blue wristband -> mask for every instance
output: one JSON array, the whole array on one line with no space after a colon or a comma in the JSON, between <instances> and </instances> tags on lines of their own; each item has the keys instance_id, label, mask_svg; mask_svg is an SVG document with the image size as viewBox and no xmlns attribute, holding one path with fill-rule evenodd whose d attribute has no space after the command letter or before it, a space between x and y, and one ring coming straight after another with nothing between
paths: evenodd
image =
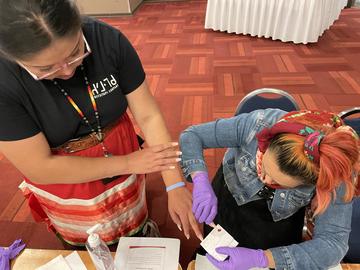
<instances>
[{"instance_id":1,"label":"blue wristband","mask_svg":"<svg viewBox=\"0 0 360 270\"><path fill-rule=\"evenodd\" d=\"M174 189L185 186L185 183L183 181L179 181L181 182L178 182L169 186L166 187L166 191L168 192Z\"/></svg>"}]
</instances>

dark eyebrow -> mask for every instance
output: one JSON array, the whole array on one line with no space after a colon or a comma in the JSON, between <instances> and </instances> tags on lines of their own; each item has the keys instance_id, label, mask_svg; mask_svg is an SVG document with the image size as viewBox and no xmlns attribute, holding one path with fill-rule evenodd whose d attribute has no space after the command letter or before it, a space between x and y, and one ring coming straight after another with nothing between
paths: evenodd
<instances>
[{"instance_id":1,"label":"dark eyebrow","mask_svg":"<svg viewBox=\"0 0 360 270\"><path fill-rule=\"evenodd\" d=\"M71 52L66 58L66 59L68 58L79 48L80 44L80 42L84 39L80 38L74 48ZM55 65L42 66L38 66L34 65L36 66L32 66L30 67L41 68L49 68ZM82 38L82 33L81 36Z\"/></svg>"}]
</instances>

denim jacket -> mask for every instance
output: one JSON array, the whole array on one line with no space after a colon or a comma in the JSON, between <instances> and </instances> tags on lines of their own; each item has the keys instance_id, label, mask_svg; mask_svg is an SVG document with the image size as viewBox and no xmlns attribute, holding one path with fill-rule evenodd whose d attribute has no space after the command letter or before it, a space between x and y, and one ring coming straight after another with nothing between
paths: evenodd
<instances>
[{"instance_id":1,"label":"denim jacket","mask_svg":"<svg viewBox=\"0 0 360 270\"><path fill-rule=\"evenodd\" d=\"M223 159L223 169L225 181L231 193L239 206L255 200L262 199L256 194L264 185L257 176L256 163L257 140L255 135L264 128L272 126L285 112L277 109L267 109L239 115L228 119L223 119L190 127L183 132L180 137L180 143L182 154L182 167L185 177L189 180L191 173L195 171L208 171L203 156L203 149L212 148L228 148ZM351 227L352 203L344 203L342 199L345 187L341 186L336 191L336 196L324 213L315 217L315 226L312 240L293 245L271 248L277 269L304 270L326 269L339 263L346 253L348 248L348 240ZM268 206L274 221L282 220L292 215L302 207L310 204L315 192L315 186L304 185L289 189L276 189L273 200L268 202Z\"/></svg>"}]
</instances>

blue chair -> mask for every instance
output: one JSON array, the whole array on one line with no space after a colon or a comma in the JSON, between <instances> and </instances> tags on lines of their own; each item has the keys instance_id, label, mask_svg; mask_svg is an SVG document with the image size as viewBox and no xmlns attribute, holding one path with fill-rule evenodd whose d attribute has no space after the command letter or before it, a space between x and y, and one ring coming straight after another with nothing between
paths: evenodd
<instances>
[{"instance_id":1,"label":"blue chair","mask_svg":"<svg viewBox=\"0 0 360 270\"><path fill-rule=\"evenodd\" d=\"M270 88L262 88L253 91L246 95L239 103L236 109L235 115L238 115L242 113L248 113L255 110L260 109L275 108L283 110L288 112L300 110L299 106L295 100L290 94L283 90ZM304 240L308 240L312 238L312 233L314 225L309 209L306 209L305 214L304 220L303 237ZM222 165L218 170L222 169Z\"/></svg>"},{"instance_id":2,"label":"blue chair","mask_svg":"<svg viewBox=\"0 0 360 270\"><path fill-rule=\"evenodd\" d=\"M351 225L352 230L350 234L349 243L349 250L347 254L343 260L350 263L360 263L360 197L356 197L353 202L353 209ZM344 121L347 125L351 126L360 136L360 107L356 107L340 112L339 115ZM353 116L359 113L359 117L355 117Z\"/></svg>"},{"instance_id":3,"label":"blue chair","mask_svg":"<svg viewBox=\"0 0 360 270\"><path fill-rule=\"evenodd\" d=\"M360 107L353 107L353 108L346 110L343 111L338 114L344 121L346 124L350 126L360 135ZM359 114L359 117L355 117L353 116L357 114ZM352 117L349 117L350 116Z\"/></svg>"},{"instance_id":4,"label":"blue chair","mask_svg":"<svg viewBox=\"0 0 360 270\"><path fill-rule=\"evenodd\" d=\"M253 91L246 95L239 103L236 109L235 115L243 113L248 113L255 110L259 109L276 108L286 111L295 111L300 109L294 98L290 94L285 91L279 89L267 88L262 88Z\"/></svg>"},{"instance_id":5,"label":"blue chair","mask_svg":"<svg viewBox=\"0 0 360 270\"><path fill-rule=\"evenodd\" d=\"M349 239L349 249L344 259L345 262L352 263L360 263L360 197L356 197L353 202L353 211L351 225L351 231Z\"/></svg>"}]
</instances>

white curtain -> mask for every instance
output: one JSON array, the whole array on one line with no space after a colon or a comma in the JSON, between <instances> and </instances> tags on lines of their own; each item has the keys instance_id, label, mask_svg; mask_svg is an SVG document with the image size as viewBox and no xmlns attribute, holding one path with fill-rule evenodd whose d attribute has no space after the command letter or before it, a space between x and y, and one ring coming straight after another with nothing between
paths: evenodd
<instances>
[{"instance_id":1,"label":"white curtain","mask_svg":"<svg viewBox=\"0 0 360 270\"><path fill-rule=\"evenodd\" d=\"M208 0L207 5L205 23L205 28L214 30L227 31L228 33L247 34L254 36L278 39L285 42L290 41L297 43L317 42L318 38L322 35L325 30L329 28L338 17L341 11L347 5L347 0Z\"/></svg>"}]
</instances>

